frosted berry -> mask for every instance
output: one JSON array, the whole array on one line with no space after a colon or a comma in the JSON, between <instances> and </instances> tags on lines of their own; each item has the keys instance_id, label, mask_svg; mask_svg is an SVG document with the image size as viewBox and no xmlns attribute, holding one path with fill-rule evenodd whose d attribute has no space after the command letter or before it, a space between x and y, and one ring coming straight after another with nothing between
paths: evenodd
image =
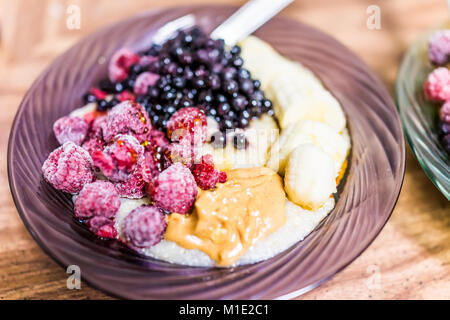
<instances>
[{"instance_id":1,"label":"frosted berry","mask_svg":"<svg viewBox=\"0 0 450 320\"><path fill-rule=\"evenodd\" d=\"M148 143L148 147L149 149L162 148L166 148L169 144L169 143L163 131L158 130L154 129L150 131Z\"/></svg>"},{"instance_id":2,"label":"frosted berry","mask_svg":"<svg viewBox=\"0 0 450 320\"><path fill-rule=\"evenodd\" d=\"M150 152L145 152L144 155L144 161L150 173L150 177L149 181L150 181L158 176L165 168L165 160L164 153L158 153L154 154Z\"/></svg>"},{"instance_id":3,"label":"frosted berry","mask_svg":"<svg viewBox=\"0 0 450 320\"><path fill-rule=\"evenodd\" d=\"M156 176L162 171L168 167L171 163L166 156L167 148L168 150L169 143L165 136L165 133L161 131L153 129L150 133L148 143L144 144L146 152L144 154L147 165L150 170L152 178Z\"/></svg>"},{"instance_id":4,"label":"frosted berry","mask_svg":"<svg viewBox=\"0 0 450 320\"><path fill-rule=\"evenodd\" d=\"M129 91L126 90L117 95L117 100L118 98L119 102L123 102L129 100L134 100L135 98L134 94Z\"/></svg>"},{"instance_id":5,"label":"frosted berry","mask_svg":"<svg viewBox=\"0 0 450 320\"><path fill-rule=\"evenodd\" d=\"M107 112L95 110L94 111L88 112L86 113L82 116L84 120L88 123L89 126L91 126L94 120L98 118L104 117L106 113Z\"/></svg>"},{"instance_id":6,"label":"frosted berry","mask_svg":"<svg viewBox=\"0 0 450 320\"><path fill-rule=\"evenodd\" d=\"M106 116L98 116L91 122L89 130L85 141L82 145L83 148L88 151L91 156L94 152L98 151L102 151L106 145L106 144L103 138L103 131L102 127L106 121Z\"/></svg>"},{"instance_id":7,"label":"frosted berry","mask_svg":"<svg viewBox=\"0 0 450 320\"><path fill-rule=\"evenodd\" d=\"M98 116L100 117L96 117L91 124L88 133L88 137L94 137L103 139L103 126L106 124L107 118L106 116Z\"/></svg>"},{"instance_id":8,"label":"frosted berry","mask_svg":"<svg viewBox=\"0 0 450 320\"><path fill-rule=\"evenodd\" d=\"M444 67L439 67L432 71L428 76L424 84L424 90L426 98L431 101L437 102L441 102L446 101L450 99L450 70Z\"/></svg>"},{"instance_id":9,"label":"frosted berry","mask_svg":"<svg viewBox=\"0 0 450 320\"><path fill-rule=\"evenodd\" d=\"M82 220L96 216L100 216L108 218L114 218L121 204L119 194L112 183L107 181L99 181L101 180L85 185L79 194L75 202L74 211L76 217Z\"/></svg>"},{"instance_id":10,"label":"frosted berry","mask_svg":"<svg viewBox=\"0 0 450 320\"><path fill-rule=\"evenodd\" d=\"M142 206L135 209L124 219L123 226L123 230L126 241L134 247L143 248L147 248L158 244L162 239L167 226L166 217L157 207L151 206Z\"/></svg>"},{"instance_id":11,"label":"frosted berry","mask_svg":"<svg viewBox=\"0 0 450 320\"><path fill-rule=\"evenodd\" d=\"M149 167L146 161L142 161L138 166L134 173L125 181L121 182L115 183L115 187L118 192L120 196L125 197L131 199L138 199L144 197L146 194L146 186L148 182L152 179L154 175L154 171Z\"/></svg>"},{"instance_id":12,"label":"frosted berry","mask_svg":"<svg viewBox=\"0 0 450 320\"><path fill-rule=\"evenodd\" d=\"M90 230L99 237L101 238L110 239L117 239L118 237L118 233L114 225L114 221L102 216L97 216L92 218L87 221L87 225Z\"/></svg>"},{"instance_id":13,"label":"frosted berry","mask_svg":"<svg viewBox=\"0 0 450 320\"><path fill-rule=\"evenodd\" d=\"M149 72L142 72L137 78L135 82L133 90L136 95L142 95L146 94L149 86L153 86L159 78L159 75Z\"/></svg>"},{"instance_id":14,"label":"frosted berry","mask_svg":"<svg viewBox=\"0 0 450 320\"><path fill-rule=\"evenodd\" d=\"M450 30L440 30L432 34L429 39L428 54L431 63L437 65L442 65L447 63L449 59L450 55Z\"/></svg>"},{"instance_id":15,"label":"frosted berry","mask_svg":"<svg viewBox=\"0 0 450 320\"><path fill-rule=\"evenodd\" d=\"M191 169L195 163L201 163L201 158L204 152L204 145L191 145L189 140L185 139L178 143L171 143L167 149L166 154L167 159L170 163L174 163L178 162L184 164L187 168Z\"/></svg>"},{"instance_id":16,"label":"frosted berry","mask_svg":"<svg viewBox=\"0 0 450 320\"><path fill-rule=\"evenodd\" d=\"M108 113L107 119L103 127L103 137L106 142L110 142L118 134L129 134L135 136L141 144L148 139L148 135L151 129L151 123L145 110L141 105L131 101L125 101L113 107Z\"/></svg>"},{"instance_id":17,"label":"frosted berry","mask_svg":"<svg viewBox=\"0 0 450 320\"><path fill-rule=\"evenodd\" d=\"M92 182L94 180L93 163L92 159L88 152L72 142L66 142L60 147L52 152L44 163L42 169L43 175L46 181L50 183L56 189L69 193L75 194L81 191L85 184Z\"/></svg>"},{"instance_id":18,"label":"frosted berry","mask_svg":"<svg viewBox=\"0 0 450 320\"><path fill-rule=\"evenodd\" d=\"M446 101L442 106L439 113L441 121L443 122L450 123L450 101Z\"/></svg>"},{"instance_id":19,"label":"frosted berry","mask_svg":"<svg viewBox=\"0 0 450 320\"><path fill-rule=\"evenodd\" d=\"M148 192L151 198L157 206L167 211L183 214L188 213L191 209L194 203L198 193L197 186L193 177L189 169L179 163L175 163L165 170L153 181L149 183Z\"/></svg>"},{"instance_id":20,"label":"frosted berry","mask_svg":"<svg viewBox=\"0 0 450 320\"><path fill-rule=\"evenodd\" d=\"M168 160L172 163L181 163L190 169L195 161L195 150L189 141L187 142L175 143L171 143L168 147L167 152L167 156Z\"/></svg>"},{"instance_id":21,"label":"frosted berry","mask_svg":"<svg viewBox=\"0 0 450 320\"><path fill-rule=\"evenodd\" d=\"M101 100L106 99L107 95L107 93L95 87L90 89L90 93L94 95L97 100Z\"/></svg>"},{"instance_id":22,"label":"frosted berry","mask_svg":"<svg viewBox=\"0 0 450 320\"><path fill-rule=\"evenodd\" d=\"M219 176L219 181L217 182L221 183L225 183L226 182L228 178L226 172L222 171L220 171Z\"/></svg>"},{"instance_id":23,"label":"frosted berry","mask_svg":"<svg viewBox=\"0 0 450 320\"><path fill-rule=\"evenodd\" d=\"M216 188L217 183L222 183L226 182L227 178L226 173L215 169L213 160L212 156L208 154L203 156L200 164L194 164L192 172L196 182L198 186L204 190L208 190Z\"/></svg>"},{"instance_id":24,"label":"frosted berry","mask_svg":"<svg viewBox=\"0 0 450 320\"><path fill-rule=\"evenodd\" d=\"M194 107L189 107L187 108L183 108L179 110L173 114L168 122L167 127L167 133L169 138L172 142L176 142L185 139L189 139L191 142L191 144L200 144L206 142L207 132L207 120L205 115L201 109Z\"/></svg>"},{"instance_id":25,"label":"frosted berry","mask_svg":"<svg viewBox=\"0 0 450 320\"><path fill-rule=\"evenodd\" d=\"M66 116L59 119L54 123L53 128L54 133L56 138L61 145L69 141L73 142L77 145L81 145L87 134L89 126L87 122L82 118L78 117Z\"/></svg>"},{"instance_id":26,"label":"frosted berry","mask_svg":"<svg viewBox=\"0 0 450 320\"><path fill-rule=\"evenodd\" d=\"M119 82L125 80L128 76L130 66L134 64L139 62L139 56L132 51L126 48L122 48L115 53L110 60L108 69L109 75L109 79L113 82Z\"/></svg>"},{"instance_id":27,"label":"frosted berry","mask_svg":"<svg viewBox=\"0 0 450 320\"><path fill-rule=\"evenodd\" d=\"M94 137L88 139L83 143L82 148L86 150L91 156L91 158L93 154L97 152L102 152L102 151L106 145L106 144L103 139Z\"/></svg>"},{"instance_id":28,"label":"frosted berry","mask_svg":"<svg viewBox=\"0 0 450 320\"><path fill-rule=\"evenodd\" d=\"M136 169L140 161L142 161L144 153L144 148L133 136L127 135L117 135L114 141L107 145L103 151L92 152L92 157L95 167L99 168L103 175L109 179L116 182L122 181L126 181Z\"/></svg>"}]
</instances>

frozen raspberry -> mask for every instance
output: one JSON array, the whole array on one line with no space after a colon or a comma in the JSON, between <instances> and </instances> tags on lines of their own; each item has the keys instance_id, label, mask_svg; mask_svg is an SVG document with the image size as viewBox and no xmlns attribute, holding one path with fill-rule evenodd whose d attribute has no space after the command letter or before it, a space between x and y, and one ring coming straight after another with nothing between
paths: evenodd
<instances>
[{"instance_id":1,"label":"frozen raspberry","mask_svg":"<svg viewBox=\"0 0 450 320\"><path fill-rule=\"evenodd\" d=\"M88 112L83 115L83 119L91 126L91 125L95 119L106 116L104 115L107 113L103 111L93 110L95 111Z\"/></svg>"},{"instance_id":2,"label":"frozen raspberry","mask_svg":"<svg viewBox=\"0 0 450 320\"><path fill-rule=\"evenodd\" d=\"M194 163L201 163L201 159L203 152L204 144L200 143L196 143L192 144L190 136L183 136L176 142L171 143L166 149L165 155L168 162L173 163L179 162L191 169Z\"/></svg>"},{"instance_id":3,"label":"frozen raspberry","mask_svg":"<svg viewBox=\"0 0 450 320\"><path fill-rule=\"evenodd\" d=\"M128 76L130 66L134 64L139 62L139 56L132 51L126 48L122 48L115 53L112 57L110 61L108 69L109 75L110 80L114 82L119 82L125 80Z\"/></svg>"},{"instance_id":4,"label":"frozen raspberry","mask_svg":"<svg viewBox=\"0 0 450 320\"><path fill-rule=\"evenodd\" d=\"M427 79L424 84L424 90L426 98L431 101L438 102L446 101L450 99L450 70L444 67L437 68L428 75Z\"/></svg>"},{"instance_id":5,"label":"frozen raspberry","mask_svg":"<svg viewBox=\"0 0 450 320\"><path fill-rule=\"evenodd\" d=\"M51 184L56 189L69 193L75 194L81 191L85 184L92 182L94 179L93 167L93 162L91 157L87 151L72 142L66 142L64 145L53 151L43 165L42 170L45 180Z\"/></svg>"},{"instance_id":6,"label":"frozen raspberry","mask_svg":"<svg viewBox=\"0 0 450 320\"><path fill-rule=\"evenodd\" d=\"M162 239L167 226L166 217L157 207L151 206L142 206L135 209L124 219L123 226L123 230L126 241L134 247L143 248L147 248L158 244Z\"/></svg>"},{"instance_id":7,"label":"frozen raspberry","mask_svg":"<svg viewBox=\"0 0 450 320\"><path fill-rule=\"evenodd\" d=\"M129 134L134 136L142 143L147 141L149 132L152 128L148 115L144 108L140 105L131 101L124 101L111 109L108 114L106 122L103 127L103 137L106 142L110 142L118 134Z\"/></svg>"},{"instance_id":8,"label":"frozen raspberry","mask_svg":"<svg viewBox=\"0 0 450 320\"><path fill-rule=\"evenodd\" d=\"M194 177L192 175L189 169L179 163L175 163L158 175L158 177L148 184L148 193L157 206L167 211L183 214L188 213L193 205L197 196L198 192Z\"/></svg>"},{"instance_id":9,"label":"frozen raspberry","mask_svg":"<svg viewBox=\"0 0 450 320\"><path fill-rule=\"evenodd\" d=\"M89 137L103 138L103 126L106 124L107 118L106 116L98 116L100 117L96 117L93 122L92 122L88 133Z\"/></svg>"},{"instance_id":10,"label":"frozen raspberry","mask_svg":"<svg viewBox=\"0 0 450 320\"><path fill-rule=\"evenodd\" d=\"M149 181L153 180L155 178L165 169L172 164L167 165L166 158L164 157L164 153L155 153L145 152L144 155L144 160L148 169L149 174L150 178Z\"/></svg>"},{"instance_id":11,"label":"frozen raspberry","mask_svg":"<svg viewBox=\"0 0 450 320\"><path fill-rule=\"evenodd\" d=\"M172 143L168 146L167 153L167 159L172 163L180 163L184 165L188 168L191 169L195 159L194 149L190 142L186 143L182 142L183 143Z\"/></svg>"},{"instance_id":12,"label":"frozen raspberry","mask_svg":"<svg viewBox=\"0 0 450 320\"><path fill-rule=\"evenodd\" d=\"M106 144L103 138L103 131L102 129L103 125L106 121L107 117L105 116L99 116L94 119L91 124L85 141L82 146L84 149L88 151L91 156L94 152L99 151L103 151Z\"/></svg>"},{"instance_id":13,"label":"frozen raspberry","mask_svg":"<svg viewBox=\"0 0 450 320\"><path fill-rule=\"evenodd\" d=\"M157 130L151 130L148 142L145 146L145 158L147 165L150 169L152 178L156 177L157 175L172 164L166 155L169 143L165 136L164 132Z\"/></svg>"},{"instance_id":14,"label":"frozen raspberry","mask_svg":"<svg viewBox=\"0 0 450 320\"><path fill-rule=\"evenodd\" d=\"M119 209L121 203L119 195L114 186L111 182L101 180L85 185L79 194L75 202L74 211L76 217L80 219L85 219L97 216L102 216L108 218L113 218Z\"/></svg>"},{"instance_id":15,"label":"frozen raspberry","mask_svg":"<svg viewBox=\"0 0 450 320\"><path fill-rule=\"evenodd\" d=\"M83 118L77 117L66 116L59 119L54 123L53 128L54 133L58 141L61 145L69 141L73 142L77 145L81 145L87 134L89 125Z\"/></svg>"},{"instance_id":16,"label":"frozen raspberry","mask_svg":"<svg viewBox=\"0 0 450 320\"><path fill-rule=\"evenodd\" d=\"M166 135L161 131L154 129L153 128L150 132L148 142L148 147L151 151L151 149L160 148L166 148L169 144L169 140L167 140Z\"/></svg>"},{"instance_id":17,"label":"frozen raspberry","mask_svg":"<svg viewBox=\"0 0 450 320\"><path fill-rule=\"evenodd\" d=\"M136 169L139 162L143 161L144 148L133 136L127 135L117 135L114 141L107 145L103 151L97 151L92 153L92 157L95 166L99 168L105 177L115 182L126 181Z\"/></svg>"},{"instance_id":18,"label":"frozen raspberry","mask_svg":"<svg viewBox=\"0 0 450 320\"><path fill-rule=\"evenodd\" d=\"M118 233L114 226L114 221L102 216L97 216L88 220L87 223L88 228L99 237L107 239L117 239L118 237Z\"/></svg>"},{"instance_id":19,"label":"frozen raspberry","mask_svg":"<svg viewBox=\"0 0 450 320\"><path fill-rule=\"evenodd\" d=\"M216 188L217 183L223 183L227 181L227 177L226 173L215 169L213 160L212 155L208 154L203 156L200 164L195 164L192 171L196 182L198 186L204 190L208 190Z\"/></svg>"},{"instance_id":20,"label":"frozen raspberry","mask_svg":"<svg viewBox=\"0 0 450 320\"><path fill-rule=\"evenodd\" d=\"M160 77L159 75L149 72L142 72L136 79L133 90L136 95L142 95L146 94L149 86L153 86L157 81Z\"/></svg>"},{"instance_id":21,"label":"frozen raspberry","mask_svg":"<svg viewBox=\"0 0 450 320\"><path fill-rule=\"evenodd\" d=\"M107 93L97 88L91 88L90 91L90 93L94 95L97 100L102 100L106 98L107 97Z\"/></svg>"},{"instance_id":22,"label":"frozen raspberry","mask_svg":"<svg viewBox=\"0 0 450 320\"><path fill-rule=\"evenodd\" d=\"M145 154L144 154L147 167L149 168L152 177L154 177L166 168L167 168L165 153L169 144L164 132L152 128L148 136L148 140L142 144L145 148Z\"/></svg>"},{"instance_id":23,"label":"frozen raspberry","mask_svg":"<svg viewBox=\"0 0 450 320\"><path fill-rule=\"evenodd\" d=\"M432 34L429 39L428 54L430 60L432 64L438 65L442 65L447 63L449 59L450 53L450 30L440 30Z\"/></svg>"},{"instance_id":24,"label":"frozen raspberry","mask_svg":"<svg viewBox=\"0 0 450 320\"><path fill-rule=\"evenodd\" d=\"M83 114L83 119L88 123L89 127L95 119L96 117L97 110L96 110L94 111L93 111Z\"/></svg>"},{"instance_id":25,"label":"frozen raspberry","mask_svg":"<svg viewBox=\"0 0 450 320\"><path fill-rule=\"evenodd\" d=\"M134 173L125 181L116 183L115 186L116 190L119 192L120 196L125 197L131 199L138 199L144 197L146 193L146 186L149 181L154 177L154 172L148 165L146 161L142 161L138 166Z\"/></svg>"},{"instance_id":26,"label":"frozen raspberry","mask_svg":"<svg viewBox=\"0 0 450 320\"><path fill-rule=\"evenodd\" d=\"M116 239L118 238L118 234L116 229L115 228L114 223L109 223L111 224L106 224L99 228L96 234L98 237L108 239Z\"/></svg>"},{"instance_id":27,"label":"frozen raspberry","mask_svg":"<svg viewBox=\"0 0 450 320\"><path fill-rule=\"evenodd\" d=\"M91 158L93 154L97 152L102 152L106 144L101 138L97 138L93 137L94 138L90 138L85 141L82 146L91 156Z\"/></svg>"},{"instance_id":28,"label":"frozen raspberry","mask_svg":"<svg viewBox=\"0 0 450 320\"><path fill-rule=\"evenodd\" d=\"M441 121L448 123L450 123L450 101L446 101L442 106L439 113Z\"/></svg>"},{"instance_id":29,"label":"frozen raspberry","mask_svg":"<svg viewBox=\"0 0 450 320\"><path fill-rule=\"evenodd\" d=\"M117 99L121 102L129 100L134 100L135 98L134 94L127 90L124 91L117 95Z\"/></svg>"},{"instance_id":30,"label":"frozen raspberry","mask_svg":"<svg viewBox=\"0 0 450 320\"><path fill-rule=\"evenodd\" d=\"M220 171L219 176L219 181L217 182L221 183L225 183L226 182L228 178L226 172L222 171Z\"/></svg>"},{"instance_id":31,"label":"frozen raspberry","mask_svg":"<svg viewBox=\"0 0 450 320\"><path fill-rule=\"evenodd\" d=\"M191 142L191 144L201 144L206 141L207 133L207 120L205 115L201 109L194 107L189 107L187 108L183 108L179 110L173 114L168 122L167 127L167 133L172 142L178 142L185 139L189 139Z\"/></svg>"}]
</instances>

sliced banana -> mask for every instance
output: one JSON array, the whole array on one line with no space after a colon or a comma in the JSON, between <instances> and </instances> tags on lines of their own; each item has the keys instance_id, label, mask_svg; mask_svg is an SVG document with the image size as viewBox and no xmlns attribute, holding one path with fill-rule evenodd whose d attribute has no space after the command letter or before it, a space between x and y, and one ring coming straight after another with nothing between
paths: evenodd
<instances>
[{"instance_id":1,"label":"sliced banana","mask_svg":"<svg viewBox=\"0 0 450 320\"><path fill-rule=\"evenodd\" d=\"M309 73L301 72L299 68L295 68L290 71L285 73L283 76L277 77L273 80L267 90L267 95L273 102L275 112L281 126L282 130L291 124L304 119L313 120L325 123L339 132L343 130L346 124L345 116L338 101L317 81Z\"/></svg>"},{"instance_id":2,"label":"sliced banana","mask_svg":"<svg viewBox=\"0 0 450 320\"><path fill-rule=\"evenodd\" d=\"M336 190L335 169L332 157L313 144L304 144L299 146L291 153L286 167L285 182L285 190L290 200L295 203L307 209L316 210L322 206Z\"/></svg>"},{"instance_id":3,"label":"sliced banana","mask_svg":"<svg viewBox=\"0 0 450 320\"><path fill-rule=\"evenodd\" d=\"M349 147L349 140L337 133L327 125L320 122L308 120L301 120L296 123L292 124L284 130L282 132L279 138L273 145L271 149L267 166L283 175L285 171L285 167L290 153L298 146L302 144L309 143L314 144L330 155L333 159L335 164L335 175L337 176L346 158Z\"/></svg>"},{"instance_id":4,"label":"sliced banana","mask_svg":"<svg viewBox=\"0 0 450 320\"><path fill-rule=\"evenodd\" d=\"M244 68L248 69L252 73L252 77L259 80L261 83L261 88L266 91L273 77L281 71L286 65L285 59L274 50L272 46L256 37L250 36L240 42L241 50L241 56L244 61Z\"/></svg>"},{"instance_id":5,"label":"sliced banana","mask_svg":"<svg viewBox=\"0 0 450 320\"><path fill-rule=\"evenodd\" d=\"M297 130L297 126L293 124L282 131L278 139L274 143L271 148L269 154L269 159L266 166L277 172L281 175L284 175L287 162L288 158L290 154L297 146L313 142L308 136L302 133Z\"/></svg>"},{"instance_id":6,"label":"sliced banana","mask_svg":"<svg viewBox=\"0 0 450 320\"><path fill-rule=\"evenodd\" d=\"M338 132L341 132L345 127L346 123L345 116L338 101L324 87L319 79L309 70L298 63L285 58L279 54L267 43L251 35L240 43L242 50L241 54L244 60L244 66L252 72L253 77L260 80L268 98L272 100L274 104L274 109L280 125L282 129L299 120L306 119L322 122L327 124Z\"/></svg>"}]
</instances>

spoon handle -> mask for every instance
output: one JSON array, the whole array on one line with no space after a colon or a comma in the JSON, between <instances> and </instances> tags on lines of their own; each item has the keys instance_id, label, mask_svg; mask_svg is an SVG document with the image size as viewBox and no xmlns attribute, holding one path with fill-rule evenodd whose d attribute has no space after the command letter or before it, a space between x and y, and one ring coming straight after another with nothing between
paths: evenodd
<instances>
[{"instance_id":1,"label":"spoon handle","mask_svg":"<svg viewBox=\"0 0 450 320\"><path fill-rule=\"evenodd\" d=\"M294 1L292 0L250 0L219 26L211 33L211 37L217 39L224 39L226 44L230 46L234 45L240 40L251 34L283 9L288 5Z\"/></svg>"}]
</instances>

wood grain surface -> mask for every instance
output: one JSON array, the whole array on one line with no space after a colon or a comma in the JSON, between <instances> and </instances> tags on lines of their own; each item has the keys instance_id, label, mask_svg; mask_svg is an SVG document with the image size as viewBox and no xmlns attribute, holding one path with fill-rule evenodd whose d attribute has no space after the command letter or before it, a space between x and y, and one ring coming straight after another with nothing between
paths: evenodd
<instances>
[{"instance_id":1,"label":"wood grain surface","mask_svg":"<svg viewBox=\"0 0 450 320\"><path fill-rule=\"evenodd\" d=\"M67 273L38 247L24 226L13 203L8 184L6 161L8 136L15 113L25 92L43 69L57 56L82 37L103 26L150 8L186 4L184 0L72 0L20 0L14 1L0 0L0 223L0 299L111 299L107 295L83 283L81 290L70 290L66 288ZM403 189L392 217L375 241L359 258L328 282L304 295L300 299L450 299L450 204L438 191L426 176L408 146L406 174ZM296 0L283 14L314 26L332 35L356 52L381 77L392 95L398 66L405 50L423 31L440 24L448 18L448 12L444 0L367 0ZM72 3L81 7L81 29L71 31L66 27L67 9ZM370 5L378 5L381 13L381 30L371 30L365 25L369 16L366 11ZM241 4L245 1L217 1L213 3ZM209 3L196 0L189 3Z\"/></svg>"}]
</instances>

